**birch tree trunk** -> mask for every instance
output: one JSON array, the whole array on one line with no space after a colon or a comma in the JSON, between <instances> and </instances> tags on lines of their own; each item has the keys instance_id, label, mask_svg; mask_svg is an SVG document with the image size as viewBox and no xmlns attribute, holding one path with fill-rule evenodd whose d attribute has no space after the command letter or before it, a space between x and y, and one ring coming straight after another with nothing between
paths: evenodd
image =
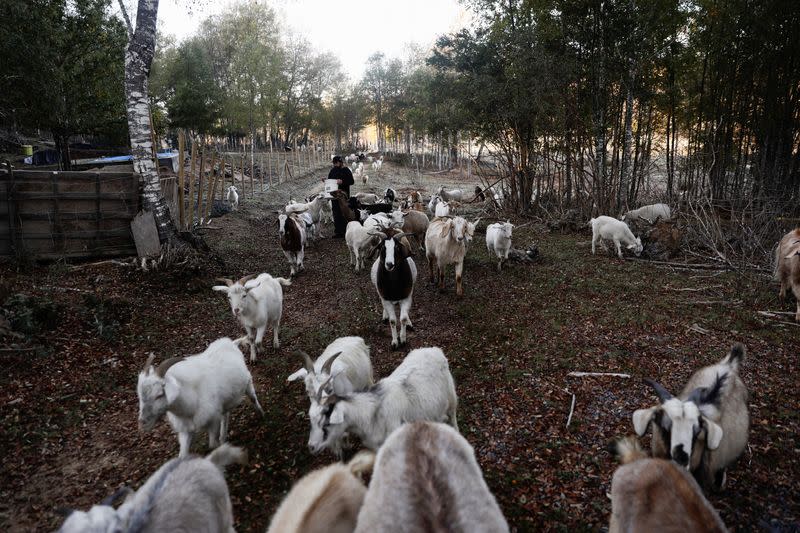
<instances>
[{"instance_id":1,"label":"birch tree trunk","mask_svg":"<svg viewBox=\"0 0 800 533\"><path fill-rule=\"evenodd\" d=\"M178 236L170 216L169 210L162 196L157 168L152 156L152 126L150 122L148 88L148 79L154 54L156 33L156 24L159 0L139 0L138 4L135 31L131 34L125 54L125 91L127 110L127 117L134 171L138 174L142 188L142 208L153 212L161 243L173 240Z\"/></svg>"},{"instance_id":2,"label":"birch tree trunk","mask_svg":"<svg viewBox=\"0 0 800 533\"><path fill-rule=\"evenodd\" d=\"M635 72L633 67L631 67L628 83L625 108L624 123L624 127L623 150L621 166L619 187L617 197L617 210L621 212L627 211L627 203L629 192L631 169L632 122L633 108L633 85L635 81Z\"/></svg>"}]
</instances>

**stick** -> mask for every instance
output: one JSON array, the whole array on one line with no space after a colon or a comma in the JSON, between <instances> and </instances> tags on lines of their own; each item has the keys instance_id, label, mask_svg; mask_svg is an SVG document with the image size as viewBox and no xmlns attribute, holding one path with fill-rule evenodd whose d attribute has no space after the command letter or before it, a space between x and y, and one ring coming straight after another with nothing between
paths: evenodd
<instances>
[{"instance_id":1,"label":"stick","mask_svg":"<svg viewBox=\"0 0 800 533\"><path fill-rule=\"evenodd\" d=\"M712 286L696 288L673 288L668 286L664 286L665 289L680 292L699 292L715 288L722 288L724 285L712 285Z\"/></svg>"},{"instance_id":2,"label":"stick","mask_svg":"<svg viewBox=\"0 0 800 533\"><path fill-rule=\"evenodd\" d=\"M630 378L630 374L620 373L592 372L584 372L574 371L566 374L571 377L587 377L604 376L608 376L624 378Z\"/></svg>"},{"instance_id":3,"label":"stick","mask_svg":"<svg viewBox=\"0 0 800 533\"><path fill-rule=\"evenodd\" d=\"M783 315L787 315L791 316L796 314L794 312L772 311L757 311L758 314L761 314L765 316Z\"/></svg>"},{"instance_id":4,"label":"stick","mask_svg":"<svg viewBox=\"0 0 800 533\"><path fill-rule=\"evenodd\" d=\"M566 423L565 428L568 428L571 422L576 402L576 398L575 394L570 394L572 395L570 411L569 412L568 418Z\"/></svg>"}]
</instances>

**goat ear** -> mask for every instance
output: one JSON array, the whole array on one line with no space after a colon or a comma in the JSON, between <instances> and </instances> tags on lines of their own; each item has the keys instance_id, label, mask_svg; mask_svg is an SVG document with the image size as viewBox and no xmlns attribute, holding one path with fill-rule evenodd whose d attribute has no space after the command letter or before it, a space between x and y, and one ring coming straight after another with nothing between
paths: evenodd
<instances>
[{"instance_id":1,"label":"goat ear","mask_svg":"<svg viewBox=\"0 0 800 533\"><path fill-rule=\"evenodd\" d=\"M330 415L329 420L330 424L340 424L344 423L344 419L342 410L339 406L335 406Z\"/></svg>"},{"instance_id":2,"label":"goat ear","mask_svg":"<svg viewBox=\"0 0 800 533\"><path fill-rule=\"evenodd\" d=\"M625 247L628 249L634 249L636 246L636 244L630 244Z\"/></svg>"},{"instance_id":3,"label":"goat ear","mask_svg":"<svg viewBox=\"0 0 800 533\"><path fill-rule=\"evenodd\" d=\"M643 436L646 432L651 421L656 411L660 407L653 407L646 409L641 409L637 410L633 413L632 418L634 429L638 436Z\"/></svg>"},{"instance_id":4,"label":"goat ear","mask_svg":"<svg viewBox=\"0 0 800 533\"><path fill-rule=\"evenodd\" d=\"M714 450L718 448L721 442L723 435L723 430L719 425L704 416L702 417L706 430L706 443L709 450Z\"/></svg>"},{"instance_id":5,"label":"goat ear","mask_svg":"<svg viewBox=\"0 0 800 533\"><path fill-rule=\"evenodd\" d=\"M172 375L168 375L165 379L165 393L167 401L169 404L173 403L178 396L180 392L180 385L176 378Z\"/></svg>"},{"instance_id":6,"label":"goat ear","mask_svg":"<svg viewBox=\"0 0 800 533\"><path fill-rule=\"evenodd\" d=\"M444 238L445 237L451 232L452 228L452 221L448 220L444 226L441 232L440 237Z\"/></svg>"},{"instance_id":7,"label":"goat ear","mask_svg":"<svg viewBox=\"0 0 800 533\"><path fill-rule=\"evenodd\" d=\"M287 379L288 382L291 382L296 381L300 379L304 379L307 376L308 372L305 368L303 368L299 370L290 375Z\"/></svg>"}]
</instances>

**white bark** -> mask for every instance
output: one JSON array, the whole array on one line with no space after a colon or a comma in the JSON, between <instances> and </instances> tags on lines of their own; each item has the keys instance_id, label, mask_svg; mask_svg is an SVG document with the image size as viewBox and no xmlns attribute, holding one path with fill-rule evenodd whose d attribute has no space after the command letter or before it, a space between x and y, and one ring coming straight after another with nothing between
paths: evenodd
<instances>
[{"instance_id":1,"label":"white bark","mask_svg":"<svg viewBox=\"0 0 800 533\"><path fill-rule=\"evenodd\" d=\"M169 210L162 196L156 164L152 157L153 152L148 93L148 79L155 48L156 24L159 0L139 0L136 21L136 28L126 50L125 57L125 88L127 111L127 117L134 171L139 175L142 188L142 208L153 212L161 241L165 242L173 239L177 234L169 214Z\"/></svg>"}]
</instances>

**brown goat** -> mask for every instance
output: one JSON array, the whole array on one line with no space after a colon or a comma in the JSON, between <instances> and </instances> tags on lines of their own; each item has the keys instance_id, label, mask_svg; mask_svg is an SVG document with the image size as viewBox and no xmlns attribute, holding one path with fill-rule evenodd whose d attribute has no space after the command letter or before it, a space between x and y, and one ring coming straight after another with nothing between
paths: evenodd
<instances>
[{"instance_id":1,"label":"brown goat","mask_svg":"<svg viewBox=\"0 0 800 533\"><path fill-rule=\"evenodd\" d=\"M796 300L796 309L795 320L800 322L800 227L783 236L776 250L776 260L775 277L780 283L780 291L779 295L781 300L785 299L786 291L787 287L791 288Z\"/></svg>"},{"instance_id":2,"label":"brown goat","mask_svg":"<svg viewBox=\"0 0 800 533\"><path fill-rule=\"evenodd\" d=\"M623 465L614 472L611 489L612 511L608 533L620 533L626 531L657 531L661 533L704 532L726 532L726 528L716 511L707 500L691 475L672 461L648 458L634 438L630 437L616 443L617 451Z\"/></svg>"},{"instance_id":3,"label":"brown goat","mask_svg":"<svg viewBox=\"0 0 800 533\"><path fill-rule=\"evenodd\" d=\"M331 196L337 201L341 213L347 222L356 221L360 221L360 218L357 212L353 211L348 204L347 199L347 195L343 190L330 191Z\"/></svg>"}]
</instances>

